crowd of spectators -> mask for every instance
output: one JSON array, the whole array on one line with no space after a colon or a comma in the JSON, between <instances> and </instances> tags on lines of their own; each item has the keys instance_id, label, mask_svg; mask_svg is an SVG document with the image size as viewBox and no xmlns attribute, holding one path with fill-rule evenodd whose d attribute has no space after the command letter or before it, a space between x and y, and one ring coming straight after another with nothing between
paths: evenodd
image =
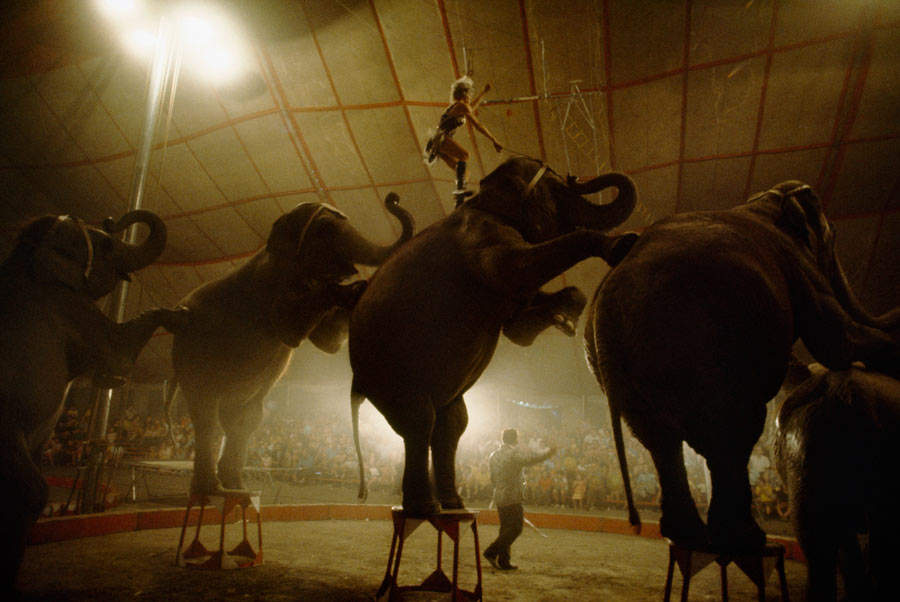
<instances>
[{"instance_id":1,"label":"crowd of spectators","mask_svg":"<svg viewBox=\"0 0 900 602\"><path fill-rule=\"evenodd\" d=\"M537 507L589 511L624 507L624 490L611 430L607 425L598 427L579 417L566 420L533 420L520 427L519 445L538 451L554 444L560 451L553 457L526 470L527 482L525 503ZM311 483L356 487L358 469L348 412L308 411L300 413L269 412L251 439L246 466L280 470L276 476L301 485ZM164 418L139 416L128 407L112 421L107 436L108 454L113 458L193 459L193 432L187 415L174 421L174 442ZM403 466L402 440L392 432L375 412L360 414L360 430L369 490L399 495ZM506 424L472 424L460 441L457 456L457 482L461 495L471 506L489 505L492 493L488 457L498 445L499 432ZM754 450L748 467L754 498L754 508L760 519L788 519L787 499L764 437ZM85 460L86 436L91 415L70 409L63 415L44 454L45 464L77 465ZM656 473L649 454L637 441L626 435L626 451L636 503L645 508L659 508L659 488ZM692 493L700 508L706 506L708 481L703 459L686 446L685 461Z\"/></svg>"}]
</instances>

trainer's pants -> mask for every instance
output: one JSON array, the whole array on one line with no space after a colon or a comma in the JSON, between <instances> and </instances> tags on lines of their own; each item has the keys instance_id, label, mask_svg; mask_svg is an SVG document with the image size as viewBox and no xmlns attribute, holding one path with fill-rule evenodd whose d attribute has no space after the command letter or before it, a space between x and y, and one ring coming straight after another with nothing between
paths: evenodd
<instances>
[{"instance_id":1,"label":"trainer's pants","mask_svg":"<svg viewBox=\"0 0 900 602\"><path fill-rule=\"evenodd\" d=\"M522 532L523 528L524 511L522 504L513 504L497 508L500 524L499 534L495 541L491 543L485 551L485 555L492 556L496 554L499 565L504 566L510 563L511 546Z\"/></svg>"}]
</instances>

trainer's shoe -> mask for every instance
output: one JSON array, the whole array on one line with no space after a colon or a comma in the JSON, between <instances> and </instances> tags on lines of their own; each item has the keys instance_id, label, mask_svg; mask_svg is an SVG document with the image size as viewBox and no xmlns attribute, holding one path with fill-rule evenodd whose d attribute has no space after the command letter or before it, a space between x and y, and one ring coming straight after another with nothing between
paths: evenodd
<instances>
[{"instance_id":1,"label":"trainer's shoe","mask_svg":"<svg viewBox=\"0 0 900 602\"><path fill-rule=\"evenodd\" d=\"M499 565L499 569L505 571L514 570L518 569L518 566L510 564L507 564L503 565Z\"/></svg>"},{"instance_id":2,"label":"trainer's shoe","mask_svg":"<svg viewBox=\"0 0 900 602\"><path fill-rule=\"evenodd\" d=\"M494 568L498 570L502 570L502 567L498 564L497 559L498 553L490 554L486 550L483 555L489 562L492 566Z\"/></svg>"}]
</instances>

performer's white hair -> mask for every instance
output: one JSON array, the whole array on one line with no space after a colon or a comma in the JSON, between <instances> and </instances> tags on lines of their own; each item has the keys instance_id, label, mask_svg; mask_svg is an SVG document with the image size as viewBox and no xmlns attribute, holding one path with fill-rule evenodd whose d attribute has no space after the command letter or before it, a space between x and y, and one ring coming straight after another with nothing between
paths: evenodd
<instances>
[{"instance_id":1,"label":"performer's white hair","mask_svg":"<svg viewBox=\"0 0 900 602\"><path fill-rule=\"evenodd\" d=\"M474 86L473 80L468 76L464 76L452 83L451 90L451 103L462 99L465 94L471 92Z\"/></svg>"}]
</instances>

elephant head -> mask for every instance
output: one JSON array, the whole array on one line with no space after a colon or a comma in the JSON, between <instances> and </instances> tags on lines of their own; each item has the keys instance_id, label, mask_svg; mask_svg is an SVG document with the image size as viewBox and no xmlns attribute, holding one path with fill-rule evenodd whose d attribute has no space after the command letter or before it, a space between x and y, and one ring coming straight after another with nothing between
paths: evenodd
<instances>
[{"instance_id":1,"label":"elephant head","mask_svg":"<svg viewBox=\"0 0 900 602\"><path fill-rule=\"evenodd\" d=\"M349 309L362 290L361 286L340 286L341 282L357 273L356 265L379 265L397 248L412 236L415 224L410 213L399 206L399 197L392 192L385 198L385 207L401 222L402 232L392 244L380 245L368 240L352 226L346 216L333 207L320 203L302 203L275 221L266 248L272 268L273 299L270 319L283 343L295 347L308 335L317 347L327 350L338 348L346 337L347 311L338 312L335 308Z\"/></svg>"},{"instance_id":2,"label":"elephant head","mask_svg":"<svg viewBox=\"0 0 900 602\"><path fill-rule=\"evenodd\" d=\"M355 264L372 266L379 265L398 247L412 236L414 229L414 222L409 212L399 206L399 197L394 193L389 193L385 200L385 207L401 222L402 232L398 239L389 245L379 245L368 240L353 227L345 215L335 208L321 203L301 203L288 213L279 217L273 225L267 244L267 251L278 261L285 260L296 267L290 272L301 279L330 280L339 281L356 274Z\"/></svg>"},{"instance_id":3,"label":"elephant head","mask_svg":"<svg viewBox=\"0 0 900 602\"><path fill-rule=\"evenodd\" d=\"M611 172L581 183L571 176L563 178L541 162L531 158L514 158L506 161L480 181L480 191L466 205L497 215L512 224L529 243L539 243L581 228L607 231L623 223L632 214L637 198L634 182L626 174ZM613 202L601 205L593 203L584 197L610 187L617 187L618 193Z\"/></svg>"},{"instance_id":4,"label":"elephant head","mask_svg":"<svg viewBox=\"0 0 900 602\"><path fill-rule=\"evenodd\" d=\"M872 316L858 301L848 281L835 252L836 235L832 226L825 216L820 202L812 188L801 181L791 180L780 183L773 188L749 199L747 206L748 211L761 213L786 235L792 238L806 255L805 259L815 265L827 281L835 297L847 313L859 323L889 332L900 328L900 307L880 316Z\"/></svg>"},{"instance_id":5,"label":"elephant head","mask_svg":"<svg viewBox=\"0 0 900 602\"><path fill-rule=\"evenodd\" d=\"M157 259L165 248L167 235L164 222L154 213L144 210L136 210L126 214L116 223L109 217L104 223L102 230L89 226L79 219L71 216L49 216L37 219L24 230L21 239L27 248L32 248L31 272L35 281L59 283L96 300L110 293L121 280L130 280L129 273L147 266ZM129 226L136 223L146 223L151 230L144 241L138 244L127 242L113 235L123 231Z\"/></svg>"}]
</instances>

